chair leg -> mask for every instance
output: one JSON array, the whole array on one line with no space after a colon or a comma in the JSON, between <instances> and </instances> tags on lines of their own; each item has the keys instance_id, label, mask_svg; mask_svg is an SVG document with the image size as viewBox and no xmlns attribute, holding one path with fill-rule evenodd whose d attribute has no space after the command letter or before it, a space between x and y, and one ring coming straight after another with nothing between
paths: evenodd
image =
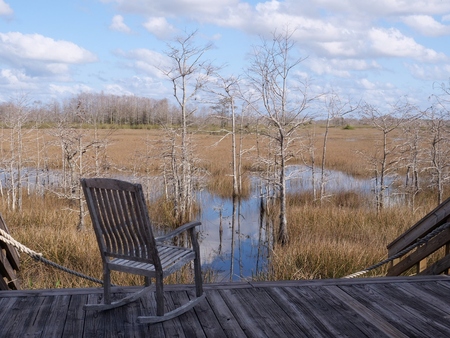
<instances>
[{"instance_id":1,"label":"chair leg","mask_svg":"<svg viewBox=\"0 0 450 338\"><path fill-rule=\"evenodd\" d=\"M196 296L199 297L203 294L202 279L201 265L200 261L200 257L196 257L194 260L194 274L196 290Z\"/></svg>"},{"instance_id":2,"label":"chair leg","mask_svg":"<svg viewBox=\"0 0 450 338\"><path fill-rule=\"evenodd\" d=\"M110 269L106 266L104 266L104 277L103 281L104 291L104 304L111 304L111 292L110 273Z\"/></svg>"},{"instance_id":3,"label":"chair leg","mask_svg":"<svg viewBox=\"0 0 450 338\"><path fill-rule=\"evenodd\" d=\"M162 273L160 276L159 273L156 277L156 283L155 281L156 289L156 302L157 312L157 316L164 316L164 301L163 284L163 280Z\"/></svg>"},{"instance_id":4,"label":"chair leg","mask_svg":"<svg viewBox=\"0 0 450 338\"><path fill-rule=\"evenodd\" d=\"M197 239L197 233L194 228L190 228L192 229L189 229L189 233L191 240L193 250L195 253L194 264L194 268L196 291L196 296L199 297L203 295L202 280L201 264L200 257L200 248Z\"/></svg>"}]
</instances>

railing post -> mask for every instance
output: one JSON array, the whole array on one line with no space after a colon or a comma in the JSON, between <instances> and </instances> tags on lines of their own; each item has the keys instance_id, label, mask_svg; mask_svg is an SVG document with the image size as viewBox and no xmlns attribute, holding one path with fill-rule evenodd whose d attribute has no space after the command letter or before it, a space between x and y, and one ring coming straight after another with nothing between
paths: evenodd
<instances>
[{"instance_id":1,"label":"railing post","mask_svg":"<svg viewBox=\"0 0 450 338\"><path fill-rule=\"evenodd\" d=\"M394 266L398 263L400 262L401 258L397 258L388 263L388 271ZM389 252L388 258L391 254Z\"/></svg>"},{"instance_id":2,"label":"railing post","mask_svg":"<svg viewBox=\"0 0 450 338\"><path fill-rule=\"evenodd\" d=\"M20 289L20 283L16 275L19 269L19 255L15 247L0 240L0 290L10 290L8 289L16 290ZM9 235L9 231L0 213L0 229Z\"/></svg>"}]
</instances>

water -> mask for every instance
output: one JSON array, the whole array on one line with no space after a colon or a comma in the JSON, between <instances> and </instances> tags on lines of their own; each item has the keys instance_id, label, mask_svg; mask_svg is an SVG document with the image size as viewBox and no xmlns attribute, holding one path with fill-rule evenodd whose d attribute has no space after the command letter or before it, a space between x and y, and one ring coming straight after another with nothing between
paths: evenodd
<instances>
[{"instance_id":1,"label":"water","mask_svg":"<svg viewBox=\"0 0 450 338\"><path fill-rule=\"evenodd\" d=\"M267 246L266 229L261 224L259 198L255 195L246 200L240 201L235 200L234 207L232 199L225 199L214 196L207 192L200 192L199 197L202 212L200 218L201 223L201 254L204 267L211 268L217 273L218 281L234 281L248 278L257 273L264 272L267 264Z\"/></svg>"},{"instance_id":2,"label":"water","mask_svg":"<svg viewBox=\"0 0 450 338\"><path fill-rule=\"evenodd\" d=\"M200 192L198 196L201 209L200 221L202 222L201 231L201 254L204 267L211 268L218 273L218 281L237 281L250 278L256 274L266 272L268 255L268 245L270 238L269 229L267 228L260 212L260 198L258 188L261 182L257 177L252 177L251 198L235 203L236 215L233 223L233 199L226 199L215 196L206 191ZM338 171L327 171L326 184L326 193L331 193L347 191L355 191L370 194L373 189L373 180L359 179ZM289 179L286 184L287 192L300 192L312 190L311 171L303 166L291 166L286 169Z\"/></svg>"},{"instance_id":3,"label":"water","mask_svg":"<svg viewBox=\"0 0 450 338\"><path fill-rule=\"evenodd\" d=\"M198 192L197 198L201 209L201 213L198 220L202 222L200 229L200 245L203 268L210 268L214 270L218 281L237 281L250 278L258 274L266 272L268 260L268 245L271 240L270 231L273 227L268 227L261 211L261 199L259 191L261 180L255 176L251 178L251 194L249 198L240 201L216 196L205 190ZM374 187L373 180L358 179L344 173L336 171L327 171L326 180L326 193L332 193L346 191L355 191L370 194ZM286 171L288 178L286 186L288 192L303 192L312 190L312 175L310 170L303 166L289 166ZM57 171L51 171L39 172L31 168L23 170L23 185L33 189L35 182L47 186L52 185L56 186L62 181L61 172ZM145 181L132 177L121 176L120 179L139 181L145 185L156 187L161 181L155 178L149 178ZM0 179L3 186L7 186L9 177L7 173L0 171ZM155 197L155 192L153 188L151 194L147 196L148 200ZM319 191L319 185L315 187Z\"/></svg>"}]
</instances>

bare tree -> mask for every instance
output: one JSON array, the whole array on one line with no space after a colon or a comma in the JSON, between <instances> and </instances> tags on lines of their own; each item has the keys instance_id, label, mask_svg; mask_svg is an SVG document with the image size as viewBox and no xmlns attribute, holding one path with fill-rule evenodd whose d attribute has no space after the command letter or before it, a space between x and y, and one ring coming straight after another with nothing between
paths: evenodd
<instances>
[{"instance_id":1,"label":"bare tree","mask_svg":"<svg viewBox=\"0 0 450 338\"><path fill-rule=\"evenodd\" d=\"M369 104L365 104L362 108L362 113L381 134L381 138L376 142L373 154L362 154L370 164L370 168L373 172L374 183L374 194L376 201L377 212L380 212L385 206L387 189L395 182L399 170L404 162L401 153L401 145L405 140L395 133L399 131L401 126L418 118L417 108L407 102L403 103L399 102L391 107L388 111L381 110Z\"/></svg>"},{"instance_id":2,"label":"bare tree","mask_svg":"<svg viewBox=\"0 0 450 338\"><path fill-rule=\"evenodd\" d=\"M100 139L96 126L96 122L88 119L89 115L87 112L89 108L83 101L78 101L75 106L71 104L65 107L66 114L61 115L56 128L51 131L51 134L57 138L61 149L62 163L62 191L54 191L59 197L67 199L76 203L79 215L78 230L85 230L85 208L83 195L80 183L80 178L93 175L99 175L102 167L100 163L100 159L106 151L106 147L108 143L108 134ZM89 136L88 130L83 128L83 123L88 123L94 125L93 136ZM78 118L78 125L72 123L67 117L73 114ZM86 156L91 149L94 153L92 157Z\"/></svg>"},{"instance_id":3,"label":"bare tree","mask_svg":"<svg viewBox=\"0 0 450 338\"><path fill-rule=\"evenodd\" d=\"M439 87L439 93L431 95L432 104L431 108L426 113L426 135L425 135L428 151L426 171L431 174L431 178L430 187L437 192L438 203L442 203L444 196L444 189L446 184L450 179L450 128L449 124L450 116L450 89L445 83L441 83Z\"/></svg>"},{"instance_id":4,"label":"bare tree","mask_svg":"<svg viewBox=\"0 0 450 338\"><path fill-rule=\"evenodd\" d=\"M326 119L325 132L323 137L322 152L320 178L320 192L319 196L321 204L326 195L326 160L328 136L332 121L341 121L345 115L349 114L355 111L359 107L359 103L353 106L350 100L342 100L340 96L336 92L332 91L329 95L325 96Z\"/></svg>"},{"instance_id":5,"label":"bare tree","mask_svg":"<svg viewBox=\"0 0 450 338\"><path fill-rule=\"evenodd\" d=\"M193 197L193 172L197 169L193 167L193 159L190 152L191 143L189 138L188 129L191 119L196 110L196 106L191 103L196 100L201 90L205 88L209 78L214 70L209 61L203 60L204 54L213 46L209 43L204 46L200 46L196 44L195 40L197 32L195 31L176 38L172 43L168 44L168 49L166 53L171 62L171 66L163 69L160 69L171 82L173 86L173 94L178 106L180 113L180 132L170 132L172 140L169 151L172 157L172 164L165 167L172 170L172 188L175 216L179 223L191 218Z\"/></svg>"},{"instance_id":6,"label":"bare tree","mask_svg":"<svg viewBox=\"0 0 450 338\"><path fill-rule=\"evenodd\" d=\"M239 79L233 76L226 78L219 76L216 83L218 89L213 91L214 94L219 97L219 101L217 105L219 114L216 116L222 121L231 122L231 131L224 129L220 130L226 133L216 144L231 135L232 142L231 146L232 160L232 184L233 188L232 195L234 197L240 195L242 192L242 165L241 167L243 151L242 144L243 138L242 129L244 110L241 111L240 122L238 127L236 108L237 109L236 102L240 97ZM237 141L237 132L239 127L240 132L239 144ZM221 124L222 128L226 126Z\"/></svg>"},{"instance_id":7,"label":"bare tree","mask_svg":"<svg viewBox=\"0 0 450 338\"><path fill-rule=\"evenodd\" d=\"M29 121L29 117L31 109L28 96L25 93L14 98L4 106L4 111L3 122L7 129L6 133L2 133L7 139L8 146L4 150L2 146L2 161L5 168L5 179L7 183L7 195L8 205L13 210L22 210L23 182L26 172L25 163L30 159L25 155L26 147L25 143L26 141L25 136L32 130L25 128L25 124Z\"/></svg>"},{"instance_id":8,"label":"bare tree","mask_svg":"<svg viewBox=\"0 0 450 338\"><path fill-rule=\"evenodd\" d=\"M426 169L431 175L431 182L430 186L437 192L437 199L439 204L443 202L444 196L444 191L445 183L450 180L450 130L448 123L450 115L448 111L441 106L435 106L428 112L427 127L427 140L429 152L428 155L428 162L429 164Z\"/></svg>"},{"instance_id":9,"label":"bare tree","mask_svg":"<svg viewBox=\"0 0 450 338\"><path fill-rule=\"evenodd\" d=\"M262 133L274 142L276 152L273 159L277 184L277 196L279 203L279 219L278 242L285 245L289 239L286 212L286 169L287 163L291 157L289 150L297 129L304 124L307 118L305 114L309 104L314 98L308 95L309 83L293 82L292 78L295 74L294 70L305 59L296 56L297 52L292 36L292 32L287 29L281 33L274 32L271 40L262 39L262 43L254 48L250 67L247 74L251 92L257 93L255 100L251 102L252 107L266 121L266 128Z\"/></svg>"},{"instance_id":10,"label":"bare tree","mask_svg":"<svg viewBox=\"0 0 450 338\"><path fill-rule=\"evenodd\" d=\"M426 143L427 135L426 128L427 122L421 119L416 120L405 123L402 127L402 131L404 136L405 141L402 147L402 156L404 159L405 174L403 186L407 201L413 213L416 211L416 197L422 189L420 183L420 174L425 171L426 159Z\"/></svg>"}]
</instances>

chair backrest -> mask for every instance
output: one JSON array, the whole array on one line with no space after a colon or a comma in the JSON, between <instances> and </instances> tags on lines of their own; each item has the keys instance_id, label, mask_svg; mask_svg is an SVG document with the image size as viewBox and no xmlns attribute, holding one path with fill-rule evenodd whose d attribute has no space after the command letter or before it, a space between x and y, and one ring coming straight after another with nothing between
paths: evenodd
<instances>
[{"instance_id":1,"label":"chair backrest","mask_svg":"<svg viewBox=\"0 0 450 338\"><path fill-rule=\"evenodd\" d=\"M159 265L155 242L146 204L141 185L115 179L103 178L90 178L88 179L81 179L81 183L103 260L109 261L110 258L123 258L142 262L146 262Z\"/></svg>"}]
</instances>

